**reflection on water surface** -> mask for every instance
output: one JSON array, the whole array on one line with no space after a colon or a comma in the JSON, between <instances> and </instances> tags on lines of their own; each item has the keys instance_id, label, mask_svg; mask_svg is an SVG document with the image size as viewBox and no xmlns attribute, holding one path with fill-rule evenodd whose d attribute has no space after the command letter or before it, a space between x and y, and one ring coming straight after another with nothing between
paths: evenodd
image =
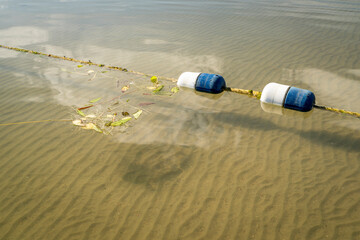
<instances>
[{"instance_id":1,"label":"reflection on water surface","mask_svg":"<svg viewBox=\"0 0 360 240\"><path fill-rule=\"evenodd\" d=\"M85 106L92 99L100 98L105 102L117 97L122 104L119 112L142 107L143 114L121 131L113 131L111 135L103 135L76 127L67 122L61 122L0 126L0 239L360 239L359 208L360 200L360 144L358 119L315 109L309 116L281 111L276 114L263 111L258 100L227 92L214 96L183 89L171 96L159 96L144 94L151 83L148 77L84 66L80 68L73 63L0 49L0 123L31 121L47 119L71 119L78 117L72 107ZM146 73L177 78L183 71L204 72L223 74L229 87L260 90L270 81L308 89L316 93L317 103L359 112L359 64L360 5L355 1L147 1L31 1L0 1L0 44L13 46L112 65ZM85 110L86 115L106 113L109 103ZM131 88L125 95L120 89L128 84ZM170 90L174 84L164 81L165 89Z\"/></svg>"}]
</instances>

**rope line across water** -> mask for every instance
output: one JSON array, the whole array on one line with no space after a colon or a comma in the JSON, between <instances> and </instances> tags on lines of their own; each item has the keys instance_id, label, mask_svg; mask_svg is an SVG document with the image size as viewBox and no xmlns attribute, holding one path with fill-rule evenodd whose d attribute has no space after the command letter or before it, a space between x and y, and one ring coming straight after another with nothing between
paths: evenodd
<instances>
[{"instance_id":1,"label":"rope line across water","mask_svg":"<svg viewBox=\"0 0 360 240\"><path fill-rule=\"evenodd\" d=\"M115 70L126 72L129 72L135 74L149 77L154 76L149 74L148 74L131 70L121 67L95 63L89 60L87 61L80 60L73 58L64 56L60 56L52 54L49 54L37 51L30 50L21 48L5 46L6 45L0 45L1 48L3 48L20 52L29 53L31 54L44 56L57 59L60 59L73 62L94 66L102 67L110 69ZM160 79L166 80L168 81L177 82L177 80L178 79L161 76L156 76Z\"/></svg>"},{"instance_id":2,"label":"rope line across water","mask_svg":"<svg viewBox=\"0 0 360 240\"><path fill-rule=\"evenodd\" d=\"M89 60L87 61L80 60L64 56L60 56L52 54L48 54L37 51L30 50L21 48L6 46L0 44L0 47L3 48L20 52L22 52L49 57L56 59L60 59L73 62L84 64L92 66L96 66L125 72L129 72L138 75L149 77L153 76L153 75L140 72L131 70L121 67L95 63ZM247 90L227 87L223 90L236 93L246 95L260 99L261 95L261 91ZM343 114L346 114L360 118L360 113L325 106L314 105L315 108ZM161 76L156 76L160 79L169 81L173 82L177 82L178 79ZM5 124L0 124L1 127ZM16 124L22 124L20 123L13 123ZM48 119L44 121L49 121ZM27 121L23 123L28 123Z\"/></svg>"},{"instance_id":3,"label":"rope line across water","mask_svg":"<svg viewBox=\"0 0 360 240\"><path fill-rule=\"evenodd\" d=\"M64 122L73 121L69 119L57 119L53 120L49 119L51 120L46 120L30 121L22 122L8 123L4 123L0 124L0 126L19 125L24 124L36 123L51 122Z\"/></svg>"},{"instance_id":4,"label":"rope line across water","mask_svg":"<svg viewBox=\"0 0 360 240\"><path fill-rule=\"evenodd\" d=\"M322 110L325 110L338 113L346 114L354 116L358 118L360 118L360 113L350 111L346 110L339 109L331 107L326 106L314 105L314 107Z\"/></svg>"}]
</instances>

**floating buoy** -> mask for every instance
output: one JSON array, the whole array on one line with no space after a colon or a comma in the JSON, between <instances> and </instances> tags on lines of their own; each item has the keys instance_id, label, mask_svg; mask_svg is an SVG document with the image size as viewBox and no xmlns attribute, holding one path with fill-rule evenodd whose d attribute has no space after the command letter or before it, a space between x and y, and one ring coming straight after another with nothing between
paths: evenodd
<instances>
[{"instance_id":1,"label":"floating buoy","mask_svg":"<svg viewBox=\"0 0 360 240\"><path fill-rule=\"evenodd\" d=\"M201 92L216 93L214 94L221 93L226 88L226 84L224 79L222 76L214 74L195 72L184 72L179 76L177 84L180 87L185 87L194 89Z\"/></svg>"},{"instance_id":2,"label":"floating buoy","mask_svg":"<svg viewBox=\"0 0 360 240\"><path fill-rule=\"evenodd\" d=\"M260 100L261 102L276 105L281 106L288 109L305 112L311 111L315 103L315 95L311 91L290 86L276 83L273 82L266 85L263 90Z\"/></svg>"}]
</instances>

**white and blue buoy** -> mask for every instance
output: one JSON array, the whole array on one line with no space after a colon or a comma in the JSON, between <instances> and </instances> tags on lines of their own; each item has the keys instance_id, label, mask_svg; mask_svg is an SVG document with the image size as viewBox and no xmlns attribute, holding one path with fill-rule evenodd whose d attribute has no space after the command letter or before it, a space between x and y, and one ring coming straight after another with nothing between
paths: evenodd
<instances>
[{"instance_id":1,"label":"white and blue buoy","mask_svg":"<svg viewBox=\"0 0 360 240\"><path fill-rule=\"evenodd\" d=\"M263 90L260 100L261 102L280 106L289 109L305 112L311 111L315 103L315 95L311 91L290 86L276 83L273 82L266 85Z\"/></svg>"},{"instance_id":2,"label":"white and blue buoy","mask_svg":"<svg viewBox=\"0 0 360 240\"><path fill-rule=\"evenodd\" d=\"M304 112L311 111L315 103L315 95L311 91L290 86L271 82L265 86L261 95L260 101L263 103L275 105L280 106L284 108ZM179 77L177 83L179 87L185 87L193 89L200 92L215 93L215 94L223 92L226 88L226 84L224 79L221 75L197 72L183 72Z\"/></svg>"},{"instance_id":3,"label":"white and blue buoy","mask_svg":"<svg viewBox=\"0 0 360 240\"><path fill-rule=\"evenodd\" d=\"M220 93L226 88L226 84L224 79L222 76L214 74L195 72L184 72L179 76L177 84L180 87L185 87L194 89L197 91L204 92L213 93L215 94Z\"/></svg>"}]
</instances>

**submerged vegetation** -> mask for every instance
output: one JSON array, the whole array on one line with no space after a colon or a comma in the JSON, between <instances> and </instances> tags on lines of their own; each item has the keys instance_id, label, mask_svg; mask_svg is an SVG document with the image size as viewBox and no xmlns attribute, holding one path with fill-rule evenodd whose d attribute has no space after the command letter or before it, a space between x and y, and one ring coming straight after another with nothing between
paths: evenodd
<instances>
[{"instance_id":1,"label":"submerged vegetation","mask_svg":"<svg viewBox=\"0 0 360 240\"><path fill-rule=\"evenodd\" d=\"M137 83L133 81L125 80L120 80L117 75L111 78L110 71L98 71L83 65L76 65L70 69L60 68L62 72L85 76L88 81L95 81L100 78L109 78L115 81L116 87L115 91L119 94L109 98L108 96L93 96L83 103L72 107L72 110L69 114L69 119L54 119L31 121L16 122L10 123L0 123L0 126L18 125L36 123L63 122L71 122L71 124L81 130L90 130L107 135L124 132L138 121L141 121L142 116L150 113L149 107L157 102L150 97L145 101L138 101L139 97L143 95L162 97L170 97L177 93L174 89L179 89L172 83L165 84L160 81L158 76L147 77L148 81ZM139 93L134 95L131 93Z\"/></svg>"},{"instance_id":2,"label":"submerged vegetation","mask_svg":"<svg viewBox=\"0 0 360 240\"><path fill-rule=\"evenodd\" d=\"M128 93L132 88L130 84L121 87L121 91L122 95L106 101L101 96L88 101L87 105L79 107L74 107L75 113L75 119L71 122L76 126L86 130L93 130L99 133L107 134L112 134L113 131L123 131L133 123L140 118L144 111L143 108L153 104L152 102L140 103L136 106L131 104L131 99L122 100L121 97ZM166 91L164 87L156 76L151 76L150 81L153 85L142 89L137 88L135 91L143 90L145 95L156 95L171 96L180 90L176 87L172 87L170 91Z\"/></svg>"}]
</instances>

